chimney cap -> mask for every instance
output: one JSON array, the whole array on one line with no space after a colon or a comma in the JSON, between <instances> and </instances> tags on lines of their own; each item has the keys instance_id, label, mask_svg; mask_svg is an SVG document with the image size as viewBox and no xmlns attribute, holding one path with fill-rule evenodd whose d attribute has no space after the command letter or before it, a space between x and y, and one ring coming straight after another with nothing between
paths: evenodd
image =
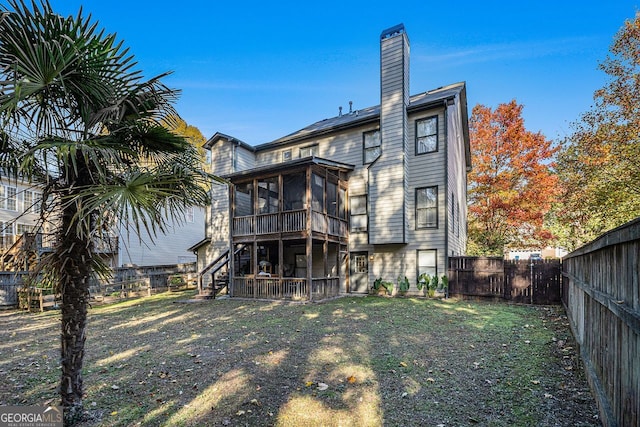
<instances>
[{"instance_id":1,"label":"chimney cap","mask_svg":"<svg viewBox=\"0 0 640 427\"><path fill-rule=\"evenodd\" d=\"M394 36L405 32L405 28L403 23L401 23L394 26L383 31L382 30L381 36L381 40L383 40Z\"/></svg>"}]
</instances>

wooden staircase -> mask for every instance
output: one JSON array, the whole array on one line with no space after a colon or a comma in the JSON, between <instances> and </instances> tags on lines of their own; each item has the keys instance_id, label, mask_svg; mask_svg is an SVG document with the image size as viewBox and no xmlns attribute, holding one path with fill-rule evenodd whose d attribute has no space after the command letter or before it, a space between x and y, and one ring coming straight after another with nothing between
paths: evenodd
<instances>
[{"instance_id":1,"label":"wooden staircase","mask_svg":"<svg viewBox=\"0 0 640 427\"><path fill-rule=\"evenodd\" d=\"M230 252L228 249L216 259L210 263L198 273L198 288L199 292L195 299L214 299L225 290L228 290L230 279L228 269L225 271L220 271L224 268L228 266L230 258ZM203 283L203 277L209 271L211 275L211 281L208 286L205 287ZM245 248L245 244L234 252L234 256Z\"/></svg>"},{"instance_id":2,"label":"wooden staircase","mask_svg":"<svg viewBox=\"0 0 640 427\"><path fill-rule=\"evenodd\" d=\"M229 249L199 272L197 277L199 294L196 295L196 299L214 299L224 290L228 288L229 282L229 275L225 272L219 273L229 262ZM205 287L203 283L203 276L211 270L211 281L208 286Z\"/></svg>"},{"instance_id":3,"label":"wooden staircase","mask_svg":"<svg viewBox=\"0 0 640 427\"><path fill-rule=\"evenodd\" d=\"M32 233L24 233L16 239L16 241L6 250L0 256L0 271L30 271L38 263L41 254L38 248L37 239L37 235Z\"/></svg>"}]
</instances>

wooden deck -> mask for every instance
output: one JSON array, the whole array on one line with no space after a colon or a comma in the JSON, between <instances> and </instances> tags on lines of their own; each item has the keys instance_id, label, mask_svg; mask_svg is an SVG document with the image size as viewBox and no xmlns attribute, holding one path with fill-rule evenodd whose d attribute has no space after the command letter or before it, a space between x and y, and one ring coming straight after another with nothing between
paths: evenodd
<instances>
[{"instance_id":1,"label":"wooden deck","mask_svg":"<svg viewBox=\"0 0 640 427\"><path fill-rule=\"evenodd\" d=\"M290 300L299 301L320 300L334 297L339 294L339 278L335 277L323 278L312 278L310 290L308 278L294 278L266 277L260 276L256 277L252 276L233 277L233 282L232 297L280 300Z\"/></svg>"}]
</instances>

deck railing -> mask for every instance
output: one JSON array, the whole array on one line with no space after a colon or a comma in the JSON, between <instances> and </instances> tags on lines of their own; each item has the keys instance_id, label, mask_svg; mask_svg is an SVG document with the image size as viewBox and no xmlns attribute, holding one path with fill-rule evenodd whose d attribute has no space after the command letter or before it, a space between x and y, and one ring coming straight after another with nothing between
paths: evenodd
<instances>
[{"instance_id":1,"label":"deck railing","mask_svg":"<svg viewBox=\"0 0 640 427\"><path fill-rule=\"evenodd\" d=\"M273 234L283 232L299 232L307 230L307 210L295 210L264 214L245 216L238 216L233 218L233 236L244 236ZM312 211L312 223L311 227L312 231L328 234L336 236L346 237L348 228L346 220Z\"/></svg>"},{"instance_id":2,"label":"deck railing","mask_svg":"<svg viewBox=\"0 0 640 427\"><path fill-rule=\"evenodd\" d=\"M290 278L242 276L244 277L234 277L232 295L235 297L265 299L286 300L309 300L310 296L308 281L306 278ZM313 300L325 299L339 295L339 278L335 277L329 278L316 278L312 279L312 296Z\"/></svg>"},{"instance_id":3,"label":"deck railing","mask_svg":"<svg viewBox=\"0 0 640 427\"><path fill-rule=\"evenodd\" d=\"M301 231L306 228L306 222L307 214L306 210L298 210L294 211L290 211L282 212L282 232L292 232Z\"/></svg>"}]
</instances>

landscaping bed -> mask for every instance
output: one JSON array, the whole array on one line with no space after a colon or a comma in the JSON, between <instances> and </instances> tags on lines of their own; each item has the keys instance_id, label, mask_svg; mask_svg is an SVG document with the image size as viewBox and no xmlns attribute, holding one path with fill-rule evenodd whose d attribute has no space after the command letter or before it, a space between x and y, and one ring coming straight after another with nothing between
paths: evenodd
<instances>
[{"instance_id":1,"label":"landscaping bed","mask_svg":"<svg viewBox=\"0 0 640 427\"><path fill-rule=\"evenodd\" d=\"M349 297L316 304L296 304L226 299L192 302L193 291L168 293L91 308L85 360L86 416L83 426L184 426L224 425L427 426L491 425L496 426L599 426L597 411L580 366L565 314L561 308L478 302L409 298ZM36 314L0 311L0 376L0 405L56 404L59 375L59 311Z\"/></svg>"}]
</instances>

